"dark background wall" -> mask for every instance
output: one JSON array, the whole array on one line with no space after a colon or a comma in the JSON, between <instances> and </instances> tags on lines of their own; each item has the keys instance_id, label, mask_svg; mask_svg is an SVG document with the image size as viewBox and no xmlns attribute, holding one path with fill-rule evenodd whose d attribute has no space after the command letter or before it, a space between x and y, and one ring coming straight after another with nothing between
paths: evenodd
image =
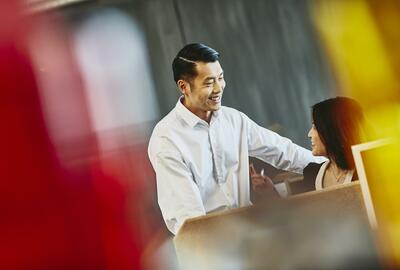
<instances>
[{"instance_id":1,"label":"dark background wall","mask_svg":"<svg viewBox=\"0 0 400 270\"><path fill-rule=\"evenodd\" d=\"M302 0L155 0L109 1L91 1L61 9L61 13L73 27L77 27L90 14L109 7L117 8L131 16L142 29L145 35L160 114L159 118L165 115L176 103L179 93L172 79L171 63L174 56L186 43L197 42L205 43L220 52L227 85L223 99L223 105L234 107L243 112L262 126L270 128L304 146L309 147L307 132L311 124L310 107L315 103L331 96L335 95L335 84L325 57L314 30L308 9L311 2Z\"/></svg>"}]
</instances>

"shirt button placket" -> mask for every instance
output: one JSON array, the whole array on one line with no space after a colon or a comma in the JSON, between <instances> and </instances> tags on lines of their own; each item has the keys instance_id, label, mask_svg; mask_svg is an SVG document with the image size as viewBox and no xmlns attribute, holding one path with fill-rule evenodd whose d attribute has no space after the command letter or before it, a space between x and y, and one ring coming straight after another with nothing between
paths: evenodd
<instances>
[{"instance_id":1,"label":"shirt button placket","mask_svg":"<svg viewBox=\"0 0 400 270\"><path fill-rule=\"evenodd\" d=\"M210 141L213 158L213 162L215 171L215 176L218 183L221 183L222 179L222 178L219 167L219 162L218 158L216 141L215 137L213 135L213 130L210 125L209 130L209 139Z\"/></svg>"}]
</instances>

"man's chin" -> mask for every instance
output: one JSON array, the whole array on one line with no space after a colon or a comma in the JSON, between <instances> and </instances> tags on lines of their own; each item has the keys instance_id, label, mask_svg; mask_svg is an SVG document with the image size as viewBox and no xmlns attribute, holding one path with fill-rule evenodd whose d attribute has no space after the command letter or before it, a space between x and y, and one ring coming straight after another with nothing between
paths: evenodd
<instances>
[{"instance_id":1,"label":"man's chin","mask_svg":"<svg viewBox=\"0 0 400 270\"><path fill-rule=\"evenodd\" d=\"M220 109L221 107L221 103L217 103L219 104L213 104L208 106L210 111L216 111Z\"/></svg>"},{"instance_id":2,"label":"man's chin","mask_svg":"<svg viewBox=\"0 0 400 270\"><path fill-rule=\"evenodd\" d=\"M217 105L219 106L213 106L211 109L210 107L210 111L218 111L221 107L221 105Z\"/></svg>"}]
</instances>

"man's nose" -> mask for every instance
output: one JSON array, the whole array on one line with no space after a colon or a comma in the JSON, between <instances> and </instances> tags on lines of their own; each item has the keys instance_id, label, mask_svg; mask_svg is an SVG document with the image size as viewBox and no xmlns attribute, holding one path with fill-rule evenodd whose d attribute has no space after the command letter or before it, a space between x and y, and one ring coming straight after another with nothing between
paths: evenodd
<instances>
[{"instance_id":1,"label":"man's nose","mask_svg":"<svg viewBox=\"0 0 400 270\"><path fill-rule=\"evenodd\" d=\"M223 84L220 82L218 80L215 84L213 93L214 92L215 93L219 93L223 91Z\"/></svg>"}]
</instances>

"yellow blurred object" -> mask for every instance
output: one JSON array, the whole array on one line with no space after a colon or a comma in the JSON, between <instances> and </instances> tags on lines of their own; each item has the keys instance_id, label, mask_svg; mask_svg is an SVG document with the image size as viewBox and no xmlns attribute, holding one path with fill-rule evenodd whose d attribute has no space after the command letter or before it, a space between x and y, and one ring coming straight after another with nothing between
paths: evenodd
<instances>
[{"instance_id":1,"label":"yellow blurred object","mask_svg":"<svg viewBox=\"0 0 400 270\"><path fill-rule=\"evenodd\" d=\"M313 12L317 28L324 42L324 44L334 66L340 87L346 94L357 98L359 102L365 105L376 105L380 103L386 103L395 100L399 101L400 97L399 79L394 72L390 53L387 51L379 29L371 12L367 2L363 1L321 1L314 7Z\"/></svg>"},{"instance_id":2,"label":"yellow blurred object","mask_svg":"<svg viewBox=\"0 0 400 270\"><path fill-rule=\"evenodd\" d=\"M400 25L400 2L387 0L381 1L337 1L327 0L315 2L311 9L316 28L332 64L340 92L359 101L365 109L365 114L374 131L369 133L370 137L389 138L400 138L400 50L398 45L400 40L400 33L398 29ZM373 176L368 179L374 199L374 206L377 212L379 242L387 267L400 267L400 214L398 210L400 206L400 171L397 166L400 162L400 146L396 145L370 155L366 170L373 170Z\"/></svg>"}]
</instances>

